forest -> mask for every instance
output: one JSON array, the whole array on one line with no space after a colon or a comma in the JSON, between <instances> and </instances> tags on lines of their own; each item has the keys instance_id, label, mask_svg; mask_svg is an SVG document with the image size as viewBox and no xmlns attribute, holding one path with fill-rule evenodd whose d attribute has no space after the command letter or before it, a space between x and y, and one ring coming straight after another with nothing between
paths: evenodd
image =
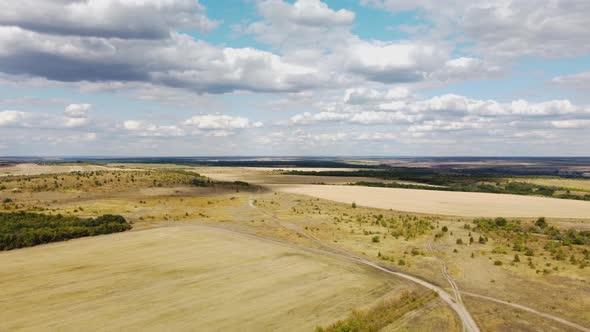
<instances>
[{"instance_id":1,"label":"forest","mask_svg":"<svg viewBox=\"0 0 590 332\"><path fill-rule=\"evenodd\" d=\"M119 215L104 215L94 218L81 218L73 216L53 215L23 212L9 212L7 213L0 213L0 250L8 250L38 245L47 243L67 240L82 237L91 236L121 232L131 229L131 224L126 221L125 218Z\"/></svg>"}]
</instances>

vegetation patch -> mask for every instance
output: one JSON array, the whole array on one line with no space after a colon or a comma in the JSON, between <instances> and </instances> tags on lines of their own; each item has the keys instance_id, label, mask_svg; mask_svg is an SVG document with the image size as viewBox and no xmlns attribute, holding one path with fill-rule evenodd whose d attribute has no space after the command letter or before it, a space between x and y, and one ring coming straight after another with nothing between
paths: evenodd
<instances>
[{"instance_id":1,"label":"vegetation patch","mask_svg":"<svg viewBox=\"0 0 590 332\"><path fill-rule=\"evenodd\" d=\"M105 215L95 218L80 218L72 216L51 215L21 212L12 212L10 213L0 213L0 250L8 250L47 243L67 240L75 238L120 232L131 229L131 225L121 215Z\"/></svg>"},{"instance_id":2,"label":"vegetation patch","mask_svg":"<svg viewBox=\"0 0 590 332\"><path fill-rule=\"evenodd\" d=\"M590 245L590 231L585 230L579 231L574 229L562 230L552 226L543 217L539 218L533 223L524 223L520 220L516 219L511 220L499 217L501 218L477 218L472 222L476 225L472 230L492 236L499 242L504 243L504 246L495 247L492 253L500 254L508 254L509 249L516 253L520 252L529 257L528 261L531 268L536 268L532 257L545 254L557 261L568 261L573 265L577 265L581 268L584 268L590 264L590 252L587 246ZM520 262L520 258L516 259L515 255L514 263Z\"/></svg>"},{"instance_id":3,"label":"vegetation patch","mask_svg":"<svg viewBox=\"0 0 590 332\"><path fill-rule=\"evenodd\" d=\"M415 292L404 291L399 299L386 301L368 310L354 310L347 319L341 320L326 327L317 327L315 332L368 332L379 331L393 323L405 314L411 311L422 307L439 295L432 291L422 295Z\"/></svg>"}]
</instances>

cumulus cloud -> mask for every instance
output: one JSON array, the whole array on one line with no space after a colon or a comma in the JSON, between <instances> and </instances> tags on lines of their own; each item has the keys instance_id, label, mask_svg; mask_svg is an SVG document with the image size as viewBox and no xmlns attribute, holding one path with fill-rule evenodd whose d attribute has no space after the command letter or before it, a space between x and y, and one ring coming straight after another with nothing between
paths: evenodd
<instances>
[{"instance_id":1,"label":"cumulus cloud","mask_svg":"<svg viewBox=\"0 0 590 332\"><path fill-rule=\"evenodd\" d=\"M17 127L22 126L26 126L25 121L30 118L30 114L25 112L10 110L0 111L0 127L17 126Z\"/></svg>"},{"instance_id":2,"label":"cumulus cloud","mask_svg":"<svg viewBox=\"0 0 590 332\"><path fill-rule=\"evenodd\" d=\"M397 88L392 88L385 91L375 89L363 88L356 88L346 89L344 99L346 103L353 104L362 104L406 99L411 97L411 92L409 88L403 87L395 87Z\"/></svg>"},{"instance_id":3,"label":"cumulus cloud","mask_svg":"<svg viewBox=\"0 0 590 332\"><path fill-rule=\"evenodd\" d=\"M576 89L582 90L586 90L590 89L590 71L585 71L587 72L583 72L570 75L559 76L552 79L552 82L555 84Z\"/></svg>"},{"instance_id":4,"label":"cumulus cloud","mask_svg":"<svg viewBox=\"0 0 590 332\"><path fill-rule=\"evenodd\" d=\"M123 122L123 127L127 130L139 136L169 137L180 136L185 135L184 131L180 128L174 125L156 125L147 123L143 121L133 120L128 120Z\"/></svg>"},{"instance_id":5,"label":"cumulus cloud","mask_svg":"<svg viewBox=\"0 0 590 332\"><path fill-rule=\"evenodd\" d=\"M112 39L103 39L46 35L24 30L16 27L0 27L0 71L15 75L39 76L51 80L66 82L87 81L92 82L101 81L146 82L200 92L221 93L239 90L260 91L293 91L318 85L317 81L327 81L318 76L316 68L289 63L275 54L250 48L220 48L202 41L198 41L187 35L172 33L171 38L157 41Z\"/></svg>"},{"instance_id":6,"label":"cumulus cloud","mask_svg":"<svg viewBox=\"0 0 590 332\"><path fill-rule=\"evenodd\" d=\"M122 127L129 132L137 136L152 137L179 137L202 136L228 136L233 135L236 131L251 128L259 128L263 126L263 123L258 121L252 123L248 118L217 114L205 114L201 115L196 115L177 124L163 125L159 125L146 122L142 120L127 120L122 123Z\"/></svg>"},{"instance_id":7,"label":"cumulus cloud","mask_svg":"<svg viewBox=\"0 0 590 332\"><path fill-rule=\"evenodd\" d=\"M92 105L90 104L69 104L65 109L64 113L66 117L73 118L84 118L87 116L87 112L91 109Z\"/></svg>"},{"instance_id":8,"label":"cumulus cloud","mask_svg":"<svg viewBox=\"0 0 590 332\"><path fill-rule=\"evenodd\" d=\"M91 104L69 104L64 111L64 116L57 116L45 113L37 113L11 110L5 111L0 111L0 127L38 128L50 129L71 128L77 128L85 126L89 124L89 120L87 113L91 108Z\"/></svg>"},{"instance_id":9,"label":"cumulus cloud","mask_svg":"<svg viewBox=\"0 0 590 332\"><path fill-rule=\"evenodd\" d=\"M243 129L251 127L261 127L263 124L260 122L256 122L253 124L250 123L249 119L242 117L236 117L225 115L208 114L204 115L197 115L190 118L184 121L183 124L187 126L192 126L199 129L212 130L226 130Z\"/></svg>"},{"instance_id":10,"label":"cumulus cloud","mask_svg":"<svg viewBox=\"0 0 590 332\"><path fill-rule=\"evenodd\" d=\"M310 48L323 49L324 45L341 41L349 35L349 30L355 18L355 13L346 9L332 10L324 3L319 0L297 0L293 4L280 0L266 0L258 2L257 7L263 19L240 28L244 33L255 35L260 41L284 48L292 49L297 48Z\"/></svg>"},{"instance_id":11,"label":"cumulus cloud","mask_svg":"<svg viewBox=\"0 0 590 332\"><path fill-rule=\"evenodd\" d=\"M209 31L217 26L218 22L208 19L205 12L205 8L196 0L46 0L42 1L30 0L20 0L18 1L4 1L0 3L0 25L14 26L33 31L62 35L113 38L160 39L169 37L171 29L194 29L201 32Z\"/></svg>"},{"instance_id":12,"label":"cumulus cloud","mask_svg":"<svg viewBox=\"0 0 590 332\"><path fill-rule=\"evenodd\" d=\"M489 63L480 59L465 57L459 57L461 58L452 59L445 62L444 66L430 74L430 78L437 81L447 82L448 81L469 80L494 77L498 77L502 74L503 70L500 66Z\"/></svg>"},{"instance_id":13,"label":"cumulus cloud","mask_svg":"<svg viewBox=\"0 0 590 332\"><path fill-rule=\"evenodd\" d=\"M551 125L557 128L564 129L575 129L586 128L590 128L590 120L586 119L574 119L572 120L561 120L551 121Z\"/></svg>"},{"instance_id":14,"label":"cumulus cloud","mask_svg":"<svg viewBox=\"0 0 590 332\"><path fill-rule=\"evenodd\" d=\"M435 0L362 0L362 3L396 12L422 11L434 25L431 34L443 37L459 32L475 45L475 50L487 55L498 57L537 56L553 57L564 56L568 57L590 53L590 36L586 30L590 9L590 3L585 0L556 0L544 2L542 6L533 1L511 0L498 1L476 0L457 0L449 2L443 2Z\"/></svg>"}]
</instances>

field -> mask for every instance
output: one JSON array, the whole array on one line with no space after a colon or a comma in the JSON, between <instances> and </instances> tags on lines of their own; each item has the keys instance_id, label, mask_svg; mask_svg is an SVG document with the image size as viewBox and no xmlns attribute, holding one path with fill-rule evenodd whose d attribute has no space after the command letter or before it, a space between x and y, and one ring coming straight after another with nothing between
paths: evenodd
<instances>
[{"instance_id":1,"label":"field","mask_svg":"<svg viewBox=\"0 0 590 332\"><path fill-rule=\"evenodd\" d=\"M97 165L84 164L76 165L78 164L56 165L30 164L17 164L17 165L5 167L0 167L0 176L15 175L30 175L51 174L55 174L73 172L98 171L117 170L119 168Z\"/></svg>"},{"instance_id":2,"label":"field","mask_svg":"<svg viewBox=\"0 0 590 332\"><path fill-rule=\"evenodd\" d=\"M459 331L467 321L467 331L587 331L590 324L590 296L579 296L590 293L590 240L584 230L590 229L590 202L518 195L384 188L342 185L357 177L286 175L283 168L215 167L167 164L102 164L110 170L0 177L0 213L32 212L67 218L88 218L108 214L120 215L133 225L130 231L0 252L0 263L5 273L0 274L0 330L71 330L81 326L94 330L237 330L290 330L313 331L317 326L329 331L350 323L384 327L381 331ZM438 298L430 298L432 291L440 292ZM313 172L322 168L298 168Z\"/></svg>"},{"instance_id":3,"label":"field","mask_svg":"<svg viewBox=\"0 0 590 332\"><path fill-rule=\"evenodd\" d=\"M255 184L299 184L303 183L308 184L345 184L366 181L374 181L387 183L392 181L384 180L377 180L365 177L340 177L318 176L303 176L282 174L285 170L312 171L325 170L321 168L283 168L273 170L269 168L249 168L245 167L239 168L225 168L213 167L203 168L199 167L194 170L205 176L221 181L244 181ZM339 168L338 170L355 171L355 169L343 169Z\"/></svg>"},{"instance_id":4,"label":"field","mask_svg":"<svg viewBox=\"0 0 590 332\"><path fill-rule=\"evenodd\" d=\"M0 262L3 272L0 276L0 330L64 330L77 326L92 330L162 330L196 329L201 331L256 330L311 331L316 325L327 324L346 316L351 309L369 305L412 286L378 272L351 263L231 232L195 226L161 228L66 242L8 252L0 255Z\"/></svg>"},{"instance_id":5,"label":"field","mask_svg":"<svg viewBox=\"0 0 590 332\"><path fill-rule=\"evenodd\" d=\"M576 179L554 178L544 178L541 177L537 178L523 178L518 180L520 181L547 186L551 186L558 187L567 188L574 191L590 192L590 179Z\"/></svg>"},{"instance_id":6,"label":"field","mask_svg":"<svg viewBox=\"0 0 590 332\"><path fill-rule=\"evenodd\" d=\"M306 195L350 204L354 202L359 205L377 208L421 213L475 217L479 216L494 217L500 216L511 217L537 217L542 216L560 218L588 218L590 214L590 202L514 195L479 193L471 193L436 191L411 189L381 188L354 186L305 185L272 185L272 190Z\"/></svg>"}]
</instances>

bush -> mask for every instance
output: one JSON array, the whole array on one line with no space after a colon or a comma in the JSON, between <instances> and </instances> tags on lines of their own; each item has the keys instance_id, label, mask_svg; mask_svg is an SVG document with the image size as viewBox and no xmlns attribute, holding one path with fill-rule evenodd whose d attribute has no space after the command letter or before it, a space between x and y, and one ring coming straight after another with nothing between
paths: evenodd
<instances>
[{"instance_id":1,"label":"bush","mask_svg":"<svg viewBox=\"0 0 590 332\"><path fill-rule=\"evenodd\" d=\"M539 217L535 223L535 225L541 228L545 228L547 225L547 223L544 217L540 217L540 219Z\"/></svg>"},{"instance_id":2,"label":"bush","mask_svg":"<svg viewBox=\"0 0 590 332\"><path fill-rule=\"evenodd\" d=\"M499 266L503 265L502 261L498 260L497 259L494 263L494 265Z\"/></svg>"},{"instance_id":3,"label":"bush","mask_svg":"<svg viewBox=\"0 0 590 332\"><path fill-rule=\"evenodd\" d=\"M380 237L377 235L376 235L372 237L372 242L376 243L380 242Z\"/></svg>"},{"instance_id":4,"label":"bush","mask_svg":"<svg viewBox=\"0 0 590 332\"><path fill-rule=\"evenodd\" d=\"M460 238L456 240L456 244L460 245L464 245L463 244L462 238L461 240Z\"/></svg>"}]
</instances>

